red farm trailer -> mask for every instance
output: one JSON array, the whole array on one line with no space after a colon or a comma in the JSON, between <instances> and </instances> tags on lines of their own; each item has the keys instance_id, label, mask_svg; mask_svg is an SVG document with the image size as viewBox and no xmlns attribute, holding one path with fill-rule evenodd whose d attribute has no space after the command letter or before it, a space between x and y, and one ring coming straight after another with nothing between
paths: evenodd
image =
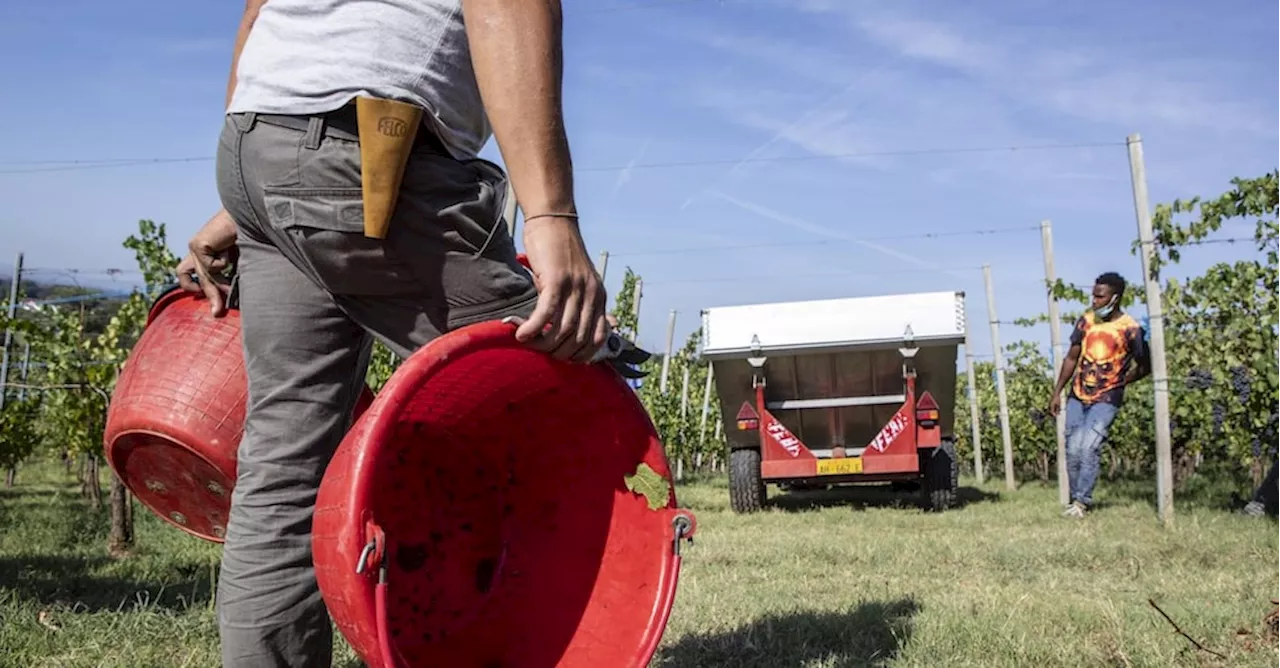
<instances>
[{"instance_id":1,"label":"red farm trailer","mask_svg":"<svg viewBox=\"0 0 1280 668\"><path fill-rule=\"evenodd\" d=\"M957 351L966 336L964 293L954 291L720 307L703 310L702 356L711 364L730 450L729 473L731 506L735 512L752 512L766 505L768 484L802 487L866 483L919 483L925 507L943 511L955 502L958 469L953 437Z\"/></svg>"}]
</instances>

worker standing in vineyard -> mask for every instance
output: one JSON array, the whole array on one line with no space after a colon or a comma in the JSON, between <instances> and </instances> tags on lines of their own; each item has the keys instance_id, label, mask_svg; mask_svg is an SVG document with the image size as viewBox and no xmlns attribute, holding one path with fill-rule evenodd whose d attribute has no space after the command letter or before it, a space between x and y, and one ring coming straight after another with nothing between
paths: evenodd
<instances>
[{"instance_id":1,"label":"worker standing in vineyard","mask_svg":"<svg viewBox=\"0 0 1280 668\"><path fill-rule=\"evenodd\" d=\"M471 323L517 317L516 340L563 360L588 363L609 337L604 290L580 234L561 102L562 18L559 0L380 0L372 2L249 0L237 35L217 160L217 184L223 208L194 237L177 272L183 289L205 295L215 316L225 313L232 290L218 274L233 263L248 382L247 413L216 595L222 659L225 668L329 667L332 654L331 624L313 571L310 532L317 489L327 465L348 427L375 336L403 358L443 333ZM496 138L524 215L524 247L533 277L520 265L503 217L507 179L501 168L476 156L492 134ZM374 211L393 213L376 221Z\"/></svg>"},{"instance_id":2,"label":"worker standing in vineyard","mask_svg":"<svg viewBox=\"0 0 1280 668\"><path fill-rule=\"evenodd\" d=\"M1070 384L1070 392L1067 399L1065 439L1070 500L1064 512L1065 517L1082 518L1092 505L1092 494L1099 474L1102 445L1122 403L1126 387L1149 373L1148 357L1141 325L1120 308L1127 283L1118 273L1109 272L1098 276L1092 290L1090 311L1077 320L1070 338L1070 346L1056 382L1049 412L1056 417L1061 408L1063 390Z\"/></svg>"}]
</instances>

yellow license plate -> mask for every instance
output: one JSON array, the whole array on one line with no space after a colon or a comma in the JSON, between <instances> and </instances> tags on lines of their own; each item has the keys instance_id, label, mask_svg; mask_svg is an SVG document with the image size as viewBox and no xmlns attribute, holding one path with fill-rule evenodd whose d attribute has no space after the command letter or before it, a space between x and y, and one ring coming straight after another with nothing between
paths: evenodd
<instances>
[{"instance_id":1,"label":"yellow license plate","mask_svg":"<svg viewBox=\"0 0 1280 668\"><path fill-rule=\"evenodd\" d=\"M824 475L854 474L861 473L863 469L861 457L849 457L847 458L822 459L817 462L817 474Z\"/></svg>"}]
</instances>

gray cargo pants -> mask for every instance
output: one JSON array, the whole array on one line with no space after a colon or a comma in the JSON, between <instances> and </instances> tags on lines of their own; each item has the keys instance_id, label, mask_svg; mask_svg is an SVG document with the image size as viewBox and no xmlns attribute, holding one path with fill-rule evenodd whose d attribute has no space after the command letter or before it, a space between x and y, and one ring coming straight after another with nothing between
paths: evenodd
<instances>
[{"instance_id":1,"label":"gray cargo pants","mask_svg":"<svg viewBox=\"0 0 1280 668\"><path fill-rule=\"evenodd\" d=\"M443 332L474 322L532 313L537 291L515 256L515 248L502 219L506 179L499 167L484 161L461 162L428 145L416 148L408 167L387 240L364 238L359 146L354 123L245 114L228 116L218 145L217 182L222 203L238 224L239 303L248 385L248 408L216 596L223 665L230 668L328 667L332 661L331 623L314 579L310 539L313 504L327 463L349 427L350 416L363 381L374 336L403 358Z\"/></svg>"}]
</instances>

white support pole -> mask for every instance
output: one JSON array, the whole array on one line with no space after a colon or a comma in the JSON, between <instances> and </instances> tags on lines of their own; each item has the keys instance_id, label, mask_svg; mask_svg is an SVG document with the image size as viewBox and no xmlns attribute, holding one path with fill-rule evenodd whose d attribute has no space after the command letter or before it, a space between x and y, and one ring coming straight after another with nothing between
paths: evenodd
<instances>
[{"instance_id":1,"label":"white support pole","mask_svg":"<svg viewBox=\"0 0 1280 668\"><path fill-rule=\"evenodd\" d=\"M1014 473L1014 465L1005 378L1005 366L1002 348L999 337L999 326L990 264L983 265L983 269L996 373L996 385L999 408L999 416L1004 454L1006 486L1011 490L1016 489L1016 479Z\"/></svg>"},{"instance_id":2,"label":"white support pole","mask_svg":"<svg viewBox=\"0 0 1280 668\"><path fill-rule=\"evenodd\" d=\"M975 477L979 485L985 483L985 475L983 465L980 422L980 410L976 386L976 379L974 357L971 341L970 328L966 317L965 339L964 343L969 399L969 407Z\"/></svg>"},{"instance_id":3,"label":"white support pole","mask_svg":"<svg viewBox=\"0 0 1280 668\"><path fill-rule=\"evenodd\" d=\"M674 334L677 316L677 311L673 308L669 314L669 320L667 329L665 353L661 369L660 384L660 392L665 395L668 388L668 378L674 342Z\"/></svg>"},{"instance_id":4,"label":"white support pole","mask_svg":"<svg viewBox=\"0 0 1280 668\"><path fill-rule=\"evenodd\" d=\"M606 280L607 267L609 258L609 252L606 250L601 252L597 265L598 273L602 282Z\"/></svg>"},{"instance_id":5,"label":"white support pole","mask_svg":"<svg viewBox=\"0 0 1280 668\"><path fill-rule=\"evenodd\" d=\"M1150 330L1150 342L1151 372L1154 390L1155 444L1157 467L1157 510L1161 524L1171 527L1173 520L1173 487L1168 376L1163 325L1162 293L1158 280L1151 269L1154 252L1154 236L1150 210L1141 137L1136 132L1127 138L1134 203L1140 240L1143 276Z\"/></svg>"},{"instance_id":6,"label":"white support pole","mask_svg":"<svg viewBox=\"0 0 1280 668\"><path fill-rule=\"evenodd\" d=\"M1058 301L1054 295L1051 287L1056 281L1051 224L1049 220L1041 221L1042 247L1044 258L1048 312L1053 365L1051 382L1055 382L1060 371L1065 357L1061 338L1061 319ZM1065 449L1065 411L1059 410L1055 419L1055 427L1057 450L1057 473L1060 504L1065 506L1070 500L1070 496Z\"/></svg>"}]
</instances>

